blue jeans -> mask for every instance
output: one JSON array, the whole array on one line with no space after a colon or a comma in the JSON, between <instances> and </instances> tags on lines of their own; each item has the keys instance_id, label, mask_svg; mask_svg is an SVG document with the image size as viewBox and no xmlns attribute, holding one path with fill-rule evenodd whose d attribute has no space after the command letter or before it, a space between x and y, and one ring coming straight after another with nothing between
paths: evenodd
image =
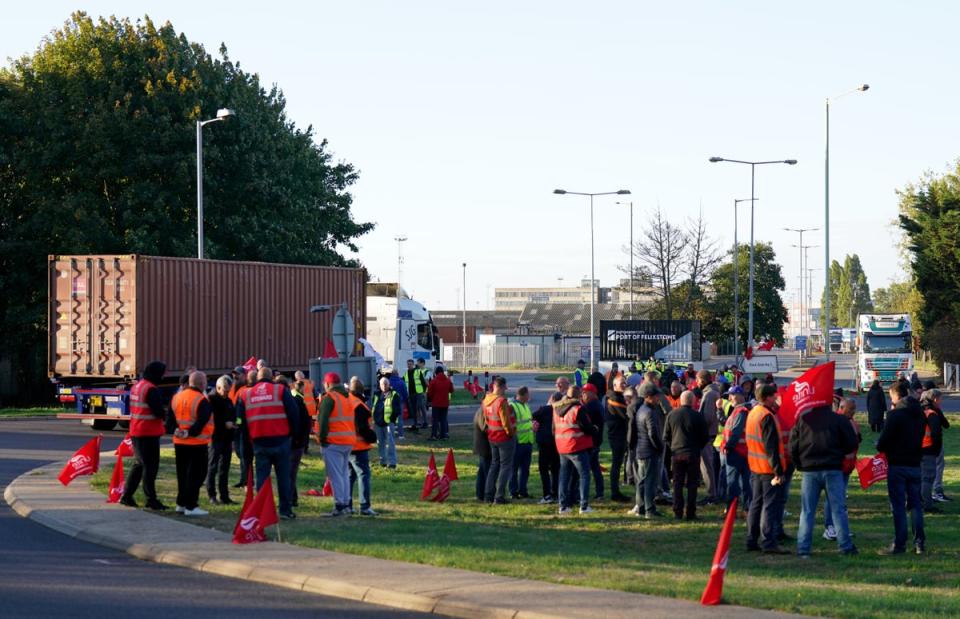
<instances>
[{"instance_id":1,"label":"blue jeans","mask_svg":"<svg viewBox=\"0 0 960 619\"><path fill-rule=\"evenodd\" d=\"M561 508L571 508L573 503L570 486L571 472L575 469L579 476L580 509L588 508L589 502L590 476L590 464L591 450L585 450L571 454L560 454L561 463L559 485L559 503Z\"/></svg>"},{"instance_id":2,"label":"blue jeans","mask_svg":"<svg viewBox=\"0 0 960 619\"><path fill-rule=\"evenodd\" d=\"M635 501L641 513L652 515L657 512L654 501L659 480L658 474L659 472L658 462L663 459L659 455L652 458L636 458L636 474Z\"/></svg>"},{"instance_id":3,"label":"blue jeans","mask_svg":"<svg viewBox=\"0 0 960 619\"><path fill-rule=\"evenodd\" d=\"M924 509L928 509L934 505L932 497L936 476L938 455L929 455L923 454L921 462L921 496Z\"/></svg>"},{"instance_id":4,"label":"blue jeans","mask_svg":"<svg viewBox=\"0 0 960 619\"><path fill-rule=\"evenodd\" d=\"M832 511L828 494L825 500L824 510L825 514L825 527L829 527L834 525L832 514ZM851 473L844 473L843 477L845 496L846 498L846 491Z\"/></svg>"},{"instance_id":5,"label":"blue jeans","mask_svg":"<svg viewBox=\"0 0 960 619\"><path fill-rule=\"evenodd\" d=\"M907 533L907 509L911 510L911 519L915 546L924 546L925 540L923 510L921 495L921 478L920 467L892 466L888 467L887 488L893 516L895 532L894 545L897 549L904 549L906 545Z\"/></svg>"},{"instance_id":6,"label":"blue jeans","mask_svg":"<svg viewBox=\"0 0 960 619\"><path fill-rule=\"evenodd\" d=\"M388 465L393 466L397 466L397 460L396 447L394 437L395 426L392 423L386 426L375 425L375 429L377 436L377 440L379 459L380 464L384 466Z\"/></svg>"},{"instance_id":7,"label":"blue jeans","mask_svg":"<svg viewBox=\"0 0 960 619\"><path fill-rule=\"evenodd\" d=\"M838 536L838 544L841 551L849 551L853 546L849 533L845 494L846 488L842 472L838 470L804 471L801 478L801 511L797 537L797 552L802 555L810 554L815 517L821 492L825 490L828 499L825 509L829 510Z\"/></svg>"},{"instance_id":8,"label":"blue jeans","mask_svg":"<svg viewBox=\"0 0 960 619\"><path fill-rule=\"evenodd\" d=\"M774 530L775 534L778 538L784 535L785 532L783 527L786 508L786 504L788 499L794 472L794 468L790 467L786 471L783 477L783 483L778 487L778 491L776 503L776 525Z\"/></svg>"},{"instance_id":9,"label":"blue jeans","mask_svg":"<svg viewBox=\"0 0 960 619\"><path fill-rule=\"evenodd\" d=\"M359 479L360 490L359 491L360 505L361 509L368 509L371 505L371 472L369 460L369 450L364 450L352 452L348 460L350 467L350 496L349 507L353 508L353 492L354 486Z\"/></svg>"},{"instance_id":10,"label":"blue jeans","mask_svg":"<svg viewBox=\"0 0 960 619\"><path fill-rule=\"evenodd\" d=\"M597 498L602 498L604 493L604 480L602 471L600 467L600 462L599 457L600 451L600 447L595 447L590 452L590 471L593 476L596 489L596 494Z\"/></svg>"},{"instance_id":11,"label":"blue jeans","mask_svg":"<svg viewBox=\"0 0 960 619\"><path fill-rule=\"evenodd\" d=\"M725 500L728 505L736 497L740 497L739 505L741 509L746 510L749 506L752 496L752 491L750 479L750 472L747 460L738 454L721 454L721 460L726 480L726 489Z\"/></svg>"},{"instance_id":12,"label":"blue jeans","mask_svg":"<svg viewBox=\"0 0 960 619\"><path fill-rule=\"evenodd\" d=\"M528 495L528 483L530 468L532 459L533 443L518 443L515 451L513 463L513 473L509 483L509 488L512 495L518 495L524 497Z\"/></svg>"},{"instance_id":13,"label":"blue jeans","mask_svg":"<svg viewBox=\"0 0 960 619\"><path fill-rule=\"evenodd\" d=\"M486 480L489 472L490 464L490 459L478 455L476 487L476 497L478 501L483 501L485 497Z\"/></svg>"},{"instance_id":14,"label":"blue jeans","mask_svg":"<svg viewBox=\"0 0 960 619\"><path fill-rule=\"evenodd\" d=\"M255 480L257 491L267 481L271 473L271 467L275 470L278 491L279 513L291 513L291 464L290 460L291 442L288 437L280 445L273 447L258 446L255 441L253 447L255 466Z\"/></svg>"}]
</instances>

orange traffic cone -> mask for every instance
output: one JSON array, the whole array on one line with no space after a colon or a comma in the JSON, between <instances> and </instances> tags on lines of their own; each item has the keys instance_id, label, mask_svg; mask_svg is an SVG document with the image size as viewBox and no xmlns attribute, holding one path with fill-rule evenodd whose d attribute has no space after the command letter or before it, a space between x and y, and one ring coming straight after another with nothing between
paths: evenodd
<instances>
[{"instance_id":1,"label":"orange traffic cone","mask_svg":"<svg viewBox=\"0 0 960 619\"><path fill-rule=\"evenodd\" d=\"M718 542L708 582L703 593L701 600L701 605L716 605L721 603L723 583L729 552L729 548L736 516L737 497L735 497L728 509L726 518Z\"/></svg>"}]
</instances>

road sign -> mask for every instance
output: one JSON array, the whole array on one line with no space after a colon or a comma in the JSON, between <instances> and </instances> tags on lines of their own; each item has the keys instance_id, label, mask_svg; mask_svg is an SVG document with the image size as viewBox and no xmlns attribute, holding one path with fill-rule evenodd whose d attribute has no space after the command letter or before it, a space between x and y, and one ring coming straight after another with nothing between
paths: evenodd
<instances>
[{"instance_id":1,"label":"road sign","mask_svg":"<svg viewBox=\"0 0 960 619\"><path fill-rule=\"evenodd\" d=\"M807 336L795 336L795 350L806 350L808 338Z\"/></svg>"},{"instance_id":2,"label":"road sign","mask_svg":"<svg viewBox=\"0 0 960 619\"><path fill-rule=\"evenodd\" d=\"M777 373L779 370L777 355L753 355L751 359L743 359L741 365L742 369L745 373L756 374Z\"/></svg>"}]
</instances>

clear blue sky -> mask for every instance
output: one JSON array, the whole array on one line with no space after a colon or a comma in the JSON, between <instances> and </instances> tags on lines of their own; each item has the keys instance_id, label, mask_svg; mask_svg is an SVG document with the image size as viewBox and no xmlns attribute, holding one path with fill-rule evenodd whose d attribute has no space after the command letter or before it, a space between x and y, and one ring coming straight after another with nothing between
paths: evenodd
<instances>
[{"instance_id":1,"label":"clear blue sky","mask_svg":"<svg viewBox=\"0 0 960 619\"><path fill-rule=\"evenodd\" d=\"M838 100L832 108L832 258L858 252L873 289L903 276L892 222L897 212L896 190L930 170L940 173L960 155L960 80L956 80L960 5L950 2L704 2L664 3L498 2L182 2L86 2L82 8L93 15L149 16L176 28L214 53L223 41L234 61L284 90L291 119L328 139L335 156L355 164L362 174L354 189L356 218L377 222L377 230L360 240L360 258L375 278L392 282L396 276L396 234L406 235L404 285L430 308L456 308L463 260L468 265L467 308L485 305L488 287L569 284L589 273L589 226L587 198L551 195L556 186L575 191L633 190L637 235L657 202L680 222L703 206L713 233L729 246L733 236L732 200L750 196L749 167L706 162L711 155L742 159L798 158L800 165L758 167L756 239L773 242L791 291L798 286L797 236L781 228L823 226L824 99L868 82L872 89ZM0 55L11 57L32 51L45 34L61 25L78 3L47 0L6 7L0 31ZM597 274L605 285L614 281L629 234L627 212L611 198L597 198ZM822 232L803 239L822 247L810 250L811 266L823 269ZM740 239L748 238L749 219L743 214ZM815 291L822 287L823 270L815 272Z\"/></svg>"}]
</instances>

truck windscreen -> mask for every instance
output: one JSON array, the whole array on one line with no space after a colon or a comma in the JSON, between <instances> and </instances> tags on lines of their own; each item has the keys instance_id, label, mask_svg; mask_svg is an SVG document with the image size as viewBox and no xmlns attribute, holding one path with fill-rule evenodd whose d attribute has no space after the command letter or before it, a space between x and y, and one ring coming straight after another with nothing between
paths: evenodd
<instances>
[{"instance_id":1,"label":"truck windscreen","mask_svg":"<svg viewBox=\"0 0 960 619\"><path fill-rule=\"evenodd\" d=\"M433 341L432 324L428 322L417 323L417 343L420 348L428 350L433 350Z\"/></svg>"},{"instance_id":2,"label":"truck windscreen","mask_svg":"<svg viewBox=\"0 0 960 619\"><path fill-rule=\"evenodd\" d=\"M904 334L890 335L864 334L863 352L868 353L908 353L912 352L912 339L909 333Z\"/></svg>"}]
</instances>

